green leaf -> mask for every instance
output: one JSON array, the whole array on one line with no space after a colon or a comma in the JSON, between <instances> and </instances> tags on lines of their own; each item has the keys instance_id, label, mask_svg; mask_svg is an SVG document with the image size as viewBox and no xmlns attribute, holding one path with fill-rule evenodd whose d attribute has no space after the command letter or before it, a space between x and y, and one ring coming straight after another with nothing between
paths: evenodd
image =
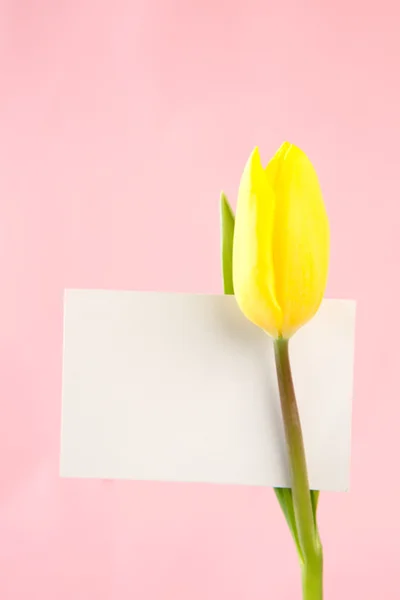
<instances>
[{"instance_id":1,"label":"green leaf","mask_svg":"<svg viewBox=\"0 0 400 600\"><path fill-rule=\"evenodd\" d=\"M301 549L298 536L296 523L293 504L292 490L289 488L274 488L275 493L285 518L293 539L295 543L298 555L301 560L302 557Z\"/></svg>"},{"instance_id":2,"label":"green leaf","mask_svg":"<svg viewBox=\"0 0 400 600\"><path fill-rule=\"evenodd\" d=\"M226 196L222 192L220 200L221 238L221 251L222 271L224 291L226 295L234 295L233 281L232 264L233 242L235 218ZM298 554L301 560L301 550L298 537L293 505L292 490L288 488L274 488L275 493L295 543Z\"/></svg>"},{"instance_id":3,"label":"green leaf","mask_svg":"<svg viewBox=\"0 0 400 600\"><path fill-rule=\"evenodd\" d=\"M317 490L310 490L311 500L313 513L314 519L315 524L317 524L317 516L316 518L318 504L319 496L319 491Z\"/></svg>"},{"instance_id":4,"label":"green leaf","mask_svg":"<svg viewBox=\"0 0 400 600\"><path fill-rule=\"evenodd\" d=\"M234 295L232 264L233 245L234 225L235 220L233 212L224 193L222 193L220 200L221 237L221 251L222 271L224 291L225 295Z\"/></svg>"}]
</instances>

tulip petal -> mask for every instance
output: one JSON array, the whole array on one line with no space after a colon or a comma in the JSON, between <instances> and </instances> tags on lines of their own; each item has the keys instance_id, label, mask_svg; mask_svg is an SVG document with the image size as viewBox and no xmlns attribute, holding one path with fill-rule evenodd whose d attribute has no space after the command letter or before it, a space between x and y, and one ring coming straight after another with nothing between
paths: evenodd
<instances>
[{"instance_id":1,"label":"tulip petal","mask_svg":"<svg viewBox=\"0 0 400 600\"><path fill-rule=\"evenodd\" d=\"M317 175L306 154L294 145L284 143L266 168L266 176L275 193L276 203L274 215L273 238L272 242L273 268L275 275L274 287L276 300L282 311L282 336L289 337L315 314L319 307L325 290L329 263L329 224Z\"/></svg>"},{"instance_id":2,"label":"tulip petal","mask_svg":"<svg viewBox=\"0 0 400 600\"><path fill-rule=\"evenodd\" d=\"M266 172L262 165L258 148L254 149L246 165L240 182L235 223L233 254L233 280L236 299L241 310L248 319L274 337L278 334L282 318L280 309L275 297L274 268L272 250L275 203L275 193L267 178Z\"/></svg>"}]
</instances>

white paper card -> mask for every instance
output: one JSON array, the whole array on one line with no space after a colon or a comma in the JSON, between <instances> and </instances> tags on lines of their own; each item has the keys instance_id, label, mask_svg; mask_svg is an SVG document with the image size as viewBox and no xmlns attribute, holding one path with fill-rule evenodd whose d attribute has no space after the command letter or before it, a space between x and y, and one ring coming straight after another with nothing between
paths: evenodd
<instances>
[{"instance_id":1,"label":"white paper card","mask_svg":"<svg viewBox=\"0 0 400 600\"><path fill-rule=\"evenodd\" d=\"M290 487L290 482L274 361L272 340L244 318L233 296L85 290L67 290L65 294L61 460L61 477L72 477L214 483ZM349 487L355 310L354 301L326 300L315 318L295 335L291 343L292 367L304 437L311 489L343 491Z\"/></svg>"}]
</instances>

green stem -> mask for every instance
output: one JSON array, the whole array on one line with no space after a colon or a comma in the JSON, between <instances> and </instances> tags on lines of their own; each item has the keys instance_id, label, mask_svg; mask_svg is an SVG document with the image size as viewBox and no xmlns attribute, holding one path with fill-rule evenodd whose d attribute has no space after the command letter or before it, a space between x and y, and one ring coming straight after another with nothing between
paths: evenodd
<instances>
[{"instance_id":1,"label":"green stem","mask_svg":"<svg viewBox=\"0 0 400 600\"><path fill-rule=\"evenodd\" d=\"M320 555L314 563L310 562L306 562L302 567L302 580L303 600L322 600L323 596L323 563L322 548L321 550Z\"/></svg>"},{"instance_id":2,"label":"green stem","mask_svg":"<svg viewBox=\"0 0 400 600\"><path fill-rule=\"evenodd\" d=\"M275 358L281 404L289 462L290 473L292 486L293 503L298 537L301 553L301 562L303 581L303 600L322 600L323 596L322 587L322 548L314 516L309 486L305 453L300 420L297 405L291 371L289 355L289 341L281 338L274 341Z\"/></svg>"}]
</instances>

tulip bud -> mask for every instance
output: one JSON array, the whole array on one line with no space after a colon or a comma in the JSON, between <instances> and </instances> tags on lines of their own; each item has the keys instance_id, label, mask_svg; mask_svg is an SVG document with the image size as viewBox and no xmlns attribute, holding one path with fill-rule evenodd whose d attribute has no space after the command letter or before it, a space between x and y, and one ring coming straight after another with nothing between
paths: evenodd
<instances>
[{"instance_id":1,"label":"tulip bud","mask_svg":"<svg viewBox=\"0 0 400 600\"><path fill-rule=\"evenodd\" d=\"M295 146L285 141L265 169L262 165L258 148L253 151L246 165L240 182L236 214L233 248L233 283L235 296L241 310L247 318L274 338L290 338L295 331L311 319L317 311L323 298L327 280L329 261L329 224L316 172L305 153Z\"/></svg>"}]
</instances>

